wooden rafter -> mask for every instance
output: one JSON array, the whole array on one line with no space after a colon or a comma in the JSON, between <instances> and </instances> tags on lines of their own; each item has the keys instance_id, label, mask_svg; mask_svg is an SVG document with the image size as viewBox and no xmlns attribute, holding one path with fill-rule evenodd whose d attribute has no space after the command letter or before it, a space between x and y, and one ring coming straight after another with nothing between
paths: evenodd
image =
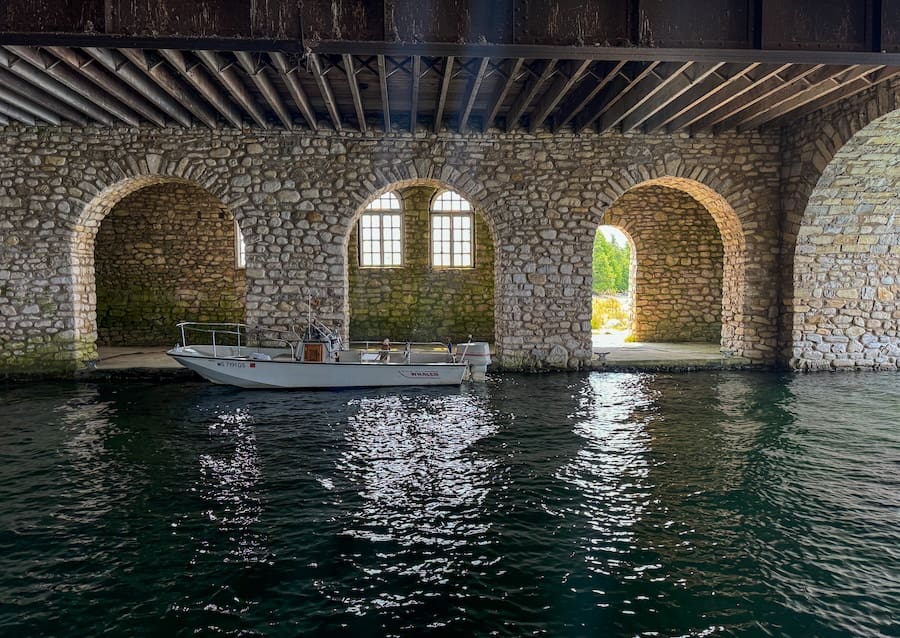
<instances>
[{"instance_id":1,"label":"wooden rafter","mask_svg":"<svg viewBox=\"0 0 900 638\"><path fill-rule=\"evenodd\" d=\"M466 94L459 117L458 126L459 131L463 133L467 131L469 118L473 109L477 95L485 77L486 72L490 62L490 58L484 58L480 61L476 73L471 77L467 87Z\"/></svg>"},{"instance_id":2,"label":"wooden rafter","mask_svg":"<svg viewBox=\"0 0 900 638\"><path fill-rule=\"evenodd\" d=\"M435 133L440 132L442 125L447 96L453 75L454 62L455 60L454 56L450 56L445 59L443 71L441 77L441 82L436 105L435 110L433 129Z\"/></svg>"}]
</instances>

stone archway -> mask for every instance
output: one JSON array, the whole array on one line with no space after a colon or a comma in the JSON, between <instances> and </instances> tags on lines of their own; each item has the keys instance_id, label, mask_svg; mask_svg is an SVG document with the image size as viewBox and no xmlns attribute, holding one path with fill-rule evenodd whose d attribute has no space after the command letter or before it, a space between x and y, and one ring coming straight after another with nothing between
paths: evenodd
<instances>
[{"instance_id":1,"label":"stone archway","mask_svg":"<svg viewBox=\"0 0 900 638\"><path fill-rule=\"evenodd\" d=\"M792 251L792 291L786 298L786 311L790 319L791 337L791 367L806 370L900 368L900 277L900 195L897 190L900 167L900 111L895 111L873 121L854 134L831 158L811 192L796 233L796 243Z\"/></svg>"},{"instance_id":2,"label":"stone archway","mask_svg":"<svg viewBox=\"0 0 900 638\"><path fill-rule=\"evenodd\" d=\"M719 341L722 347L740 355L745 351L744 313L746 245L740 219L725 198L705 184L690 178L664 176L643 181L620 193L603 214L600 223L623 227L633 240L637 259L642 263L634 289L634 338L639 341Z\"/></svg>"},{"instance_id":3,"label":"stone archway","mask_svg":"<svg viewBox=\"0 0 900 638\"><path fill-rule=\"evenodd\" d=\"M436 179L418 178L395 181L369 194L350 219L344 234L344 286L343 323L351 340L388 336L424 341L441 339L464 340L469 333L476 339L497 342L496 337L503 323L495 311L499 292L497 236L493 220L480 201L465 190ZM471 203L475 219L475 261L472 270L436 270L430 266L430 200L442 190L454 191ZM358 237L357 223L369 203L389 192L399 194L403 201L405 264L394 273L390 269L366 273L354 260ZM353 315L365 316L358 309L376 304L382 309L365 315L370 321L353 321ZM433 312L438 316L433 322L425 316ZM385 314L386 306L393 310Z\"/></svg>"},{"instance_id":4,"label":"stone archway","mask_svg":"<svg viewBox=\"0 0 900 638\"><path fill-rule=\"evenodd\" d=\"M125 179L99 192L83 210L73 231L70 242L70 254L73 277L73 308L76 342L79 348L78 357L81 361L97 358L98 328L98 293L96 273L95 247L102 222L110 216L120 204L132 201L130 208L139 208L140 192L159 194L168 190L168 201L174 209L202 201L210 213L221 219L221 215L234 216L235 212L228 209L217 197L195 182L185 178L162 175L144 175ZM140 258L145 261L144 266L164 258L158 250L147 244L148 252ZM106 240L107 246L113 246L127 235L127 227L124 235L112 232ZM191 268L190 260L183 252L177 259L184 268ZM233 255L234 245L233 229L227 250ZM117 257L116 249L121 247L113 247L107 256L112 259ZM133 270L140 271L143 264L133 263ZM185 193L198 195L197 198L186 197ZM203 217L202 211L191 211L198 216ZM198 221L195 217L192 222L195 227ZM163 227L157 234L166 233ZM117 344L115 339L107 340Z\"/></svg>"}]
</instances>

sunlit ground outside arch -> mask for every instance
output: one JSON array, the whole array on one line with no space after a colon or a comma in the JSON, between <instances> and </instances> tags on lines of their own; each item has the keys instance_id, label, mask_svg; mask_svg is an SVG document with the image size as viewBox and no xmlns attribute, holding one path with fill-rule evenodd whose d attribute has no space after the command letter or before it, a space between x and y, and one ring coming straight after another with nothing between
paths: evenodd
<instances>
[{"instance_id":1,"label":"sunlit ground outside arch","mask_svg":"<svg viewBox=\"0 0 900 638\"><path fill-rule=\"evenodd\" d=\"M620 228L610 225L601 225L597 230L594 243L592 258L592 313L591 322L593 347L623 346L632 334L634 301L634 287L636 263L634 244L629 236Z\"/></svg>"}]
</instances>

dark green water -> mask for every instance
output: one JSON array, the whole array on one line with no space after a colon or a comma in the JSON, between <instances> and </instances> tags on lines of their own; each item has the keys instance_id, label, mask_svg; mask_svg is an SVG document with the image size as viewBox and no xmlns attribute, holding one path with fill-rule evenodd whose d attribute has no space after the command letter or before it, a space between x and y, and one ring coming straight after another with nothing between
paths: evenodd
<instances>
[{"instance_id":1,"label":"dark green water","mask_svg":"<svg viewBox=\"0 0 900 638\"><path fill-rule=\"evenodd\" d=\"M0 388L0 633L4 636L334 635L339 636L620 636L643 635L684 636L900 636L900 378L895 374L787 376L733 373L670 375L593 374L501 377L483 386L451 390L357 391L307 393L242 391L203 384L33 384Z\"/></svg>"}]
</instances>

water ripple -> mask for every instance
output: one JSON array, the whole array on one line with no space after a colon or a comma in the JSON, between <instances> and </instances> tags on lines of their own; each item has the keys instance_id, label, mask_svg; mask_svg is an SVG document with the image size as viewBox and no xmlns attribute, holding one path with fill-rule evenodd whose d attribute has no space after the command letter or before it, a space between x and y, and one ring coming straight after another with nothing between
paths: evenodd
<instances>
[{"instance_id":1,"label":"water ripple","mask_svg":"<svg viewBox=\"0 0 900 638\"><path fill-rule=\"evenodd\" d=\"M422 636L427 635L900 636L900 390L893 375L788 376L734 373L667 375L593 374L506 376L472 388L326 392L244 392L202 384L150 385L31 384L0 389L0 623L6 635Z\"/></svg>"}]
</instances>

